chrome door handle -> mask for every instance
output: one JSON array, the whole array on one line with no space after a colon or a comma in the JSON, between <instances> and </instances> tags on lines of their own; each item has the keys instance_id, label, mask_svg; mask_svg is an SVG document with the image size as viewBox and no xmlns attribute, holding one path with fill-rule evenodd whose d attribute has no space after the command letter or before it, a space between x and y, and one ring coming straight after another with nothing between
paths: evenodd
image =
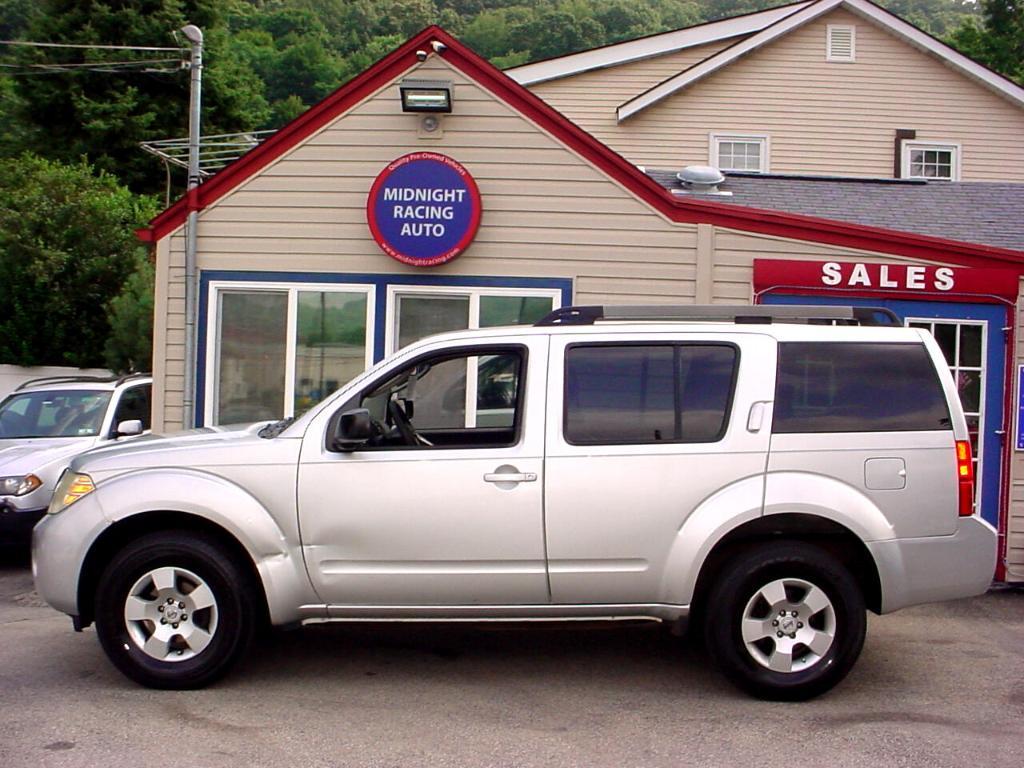
<instances>
[{"instance_id":1,"label":"chrome door handle","mask_svg":"<svg viewBox=\"0 0 1024 768\"><path fill-rule=\"evenodd\" d=\"M488 473L483 476L484 481L491 483L508 483L535 482L538 474L529 472L525 473L504 473L496 472L494 473Z\"/></svg>"}]
</instances>

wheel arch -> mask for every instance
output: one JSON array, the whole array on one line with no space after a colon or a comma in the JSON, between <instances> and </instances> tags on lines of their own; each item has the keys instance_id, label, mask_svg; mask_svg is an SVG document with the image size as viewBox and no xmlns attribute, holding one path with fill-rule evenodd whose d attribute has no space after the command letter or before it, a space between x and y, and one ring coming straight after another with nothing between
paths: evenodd
<instances>
[{"instance_id":1,"label":"wheel arch","mask_svg":"<svg viewBox=\"0 0 1024 768\"><path fill-rule=\"evenodd\" d=\"M78 623L81 627L88 626L95 619L95 594L102 573L118 551L131 541L143 535L159 531L179 531L185 533L199 533L213 540L243 568L250 586L258 590L257 604L260 610L259 622L265 624L271 619L265 582L256 563L247 549L233 534L213 521L195 514L173 510L155 510L136 514L118 520L106 528L91 545L83 562L78 583L77 602L79 610Z\"/></svg>"},{"instance_id":2,"label":"wheel arch","mask_svg":"<svg viewBox=\"0 0 1024 768\"><path fill-rule=\"evenodd\" d=\"M833 520L824 517L802 513L782 513L759 517L736 526L718 540L703 561L698 574L691 602L691 620L699 621L704 604L717 576L728 562L739 553L766 543L785 540L805 542L819 547L844 564L860 587L867 607L874 613L880 613L882 606L882 591L878 567L866 544L852 530Z\"/></svg>"}]
</instances>

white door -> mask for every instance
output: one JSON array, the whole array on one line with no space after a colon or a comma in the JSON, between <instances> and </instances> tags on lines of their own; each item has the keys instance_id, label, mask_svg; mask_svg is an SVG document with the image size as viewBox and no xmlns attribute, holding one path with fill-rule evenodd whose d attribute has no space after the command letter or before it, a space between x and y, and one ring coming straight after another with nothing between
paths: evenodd
<instances>
[{"instance_id":1,"label":"white door","mask_svg":"<svg viewBox=\"0 0 1024 768\"><path fill-rule=\"evenodd\" d=\"M299 521L309 575L322 600L333 605L398 605L425 606L546 603L549 599L544 547L542 502L544 397L547 338L510 336L498 342L453 348L435 345L390 367L343 404L315 420L304 438L298 485ZM360 407L369 410L377 432L367 445L347 453L331 446L334 422L343 413Z\"/></svg>"}]
</instances>

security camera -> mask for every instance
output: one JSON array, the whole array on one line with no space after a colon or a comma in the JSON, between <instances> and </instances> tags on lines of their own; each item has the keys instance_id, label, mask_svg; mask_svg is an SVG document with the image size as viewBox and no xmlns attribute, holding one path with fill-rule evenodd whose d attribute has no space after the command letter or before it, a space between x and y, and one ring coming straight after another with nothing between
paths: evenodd
<instances>
[{"instance_id":1,"label":"security camera","mask_svg":"<svg viewBox=\"0 0 1024 768\"><path fill-rule=\"evenodd\" d=\"M416 55L418 60L422 62L426 60L428 56L428 52L421 49L416 51Z\"/></svg>"},{"instance_id":2,"label":"security camera","mask_svg":"<svg viewBox=\"0 0 1024 768\"><path fill-rule=\"evenodd\" d=\"M443 54L447 50L447 46L443 43L439 41L432 41L431 45L432 45L434 51L438 54Z\"/></svg>"}]
</instances>

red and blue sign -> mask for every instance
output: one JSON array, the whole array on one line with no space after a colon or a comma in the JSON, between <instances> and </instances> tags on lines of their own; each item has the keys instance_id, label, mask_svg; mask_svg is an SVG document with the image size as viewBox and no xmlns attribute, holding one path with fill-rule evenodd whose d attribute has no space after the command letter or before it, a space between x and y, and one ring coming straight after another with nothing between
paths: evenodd
<instances>
[{"instance_id":1,"label":"red and blue sign","mask_svg":"<svg viewBox=\"0 0 1024 768\"><path fill-rule=\"evenodd\" d=\"M370 191L367 203L368 224L374 239L386 254L406 264L417 266L435 266L451 261L464 251L474 238L480 223L482 208L480 194L474 179L462 165L448 156L430 152L416 152L400 157L388 165L377 177Z\"/></svg>"}]
</instances>

